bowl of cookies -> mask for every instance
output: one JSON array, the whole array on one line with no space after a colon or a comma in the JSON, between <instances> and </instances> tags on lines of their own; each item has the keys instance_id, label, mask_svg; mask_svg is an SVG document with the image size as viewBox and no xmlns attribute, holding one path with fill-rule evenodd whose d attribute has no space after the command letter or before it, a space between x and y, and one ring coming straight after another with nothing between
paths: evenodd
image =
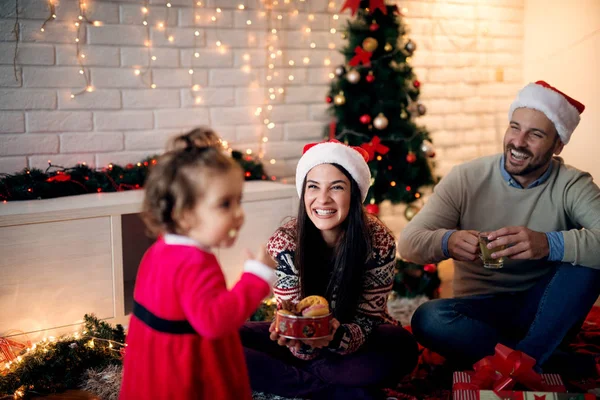
<instances>
[{"instance_id":1,"label":"bowl of cookies","mask_svg":"<svg viewBox=\"0 0 600 400\"><path fill-rule=\"evenodd\" d=\"M320 339L326 337L330 334L330 322L332 317L327 300L323 297L314 295L306 297L295 305L281 309L276 312L276 323L275 328L277 333L281 336L289 339L306 340L311 340Z\"/></svg>"}]
</instances>

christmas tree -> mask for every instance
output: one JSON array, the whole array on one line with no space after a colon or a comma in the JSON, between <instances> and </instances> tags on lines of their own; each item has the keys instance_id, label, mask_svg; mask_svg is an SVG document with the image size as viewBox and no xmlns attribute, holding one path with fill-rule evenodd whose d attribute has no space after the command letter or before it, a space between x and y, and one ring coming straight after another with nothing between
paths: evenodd
<instances>
[{"instance_id":1,"label":"christmas tree","mask_svg":"<svg viewBox=\"0 0 600 400\"><path fill-rule=\"evenodd\" d=\"M409 221L420 210L413 202L421 197L420 188L436 183L432 173L432 162L435 152L426 129L416 124L414 119L426 113L426 107L418 101L421 84L415 75L410 64L411 57L416 49L416 44L407 36L397 5L386 6L383 0L346 0L340 11L349 9L354 17L349 20L344 35L349 44L342 51L345 57L345 64L337 67L326 101L331 104L330 110L336 121L329 127L329 136L354 146L359 146L368 151L372 183L366 201L367 212L378 214L380 203L385 200L408 204L404 214ZM438 297L440 280L435 265L422 266L397 260L394 290L401 297L425 296Z\"/></svg>"},{"instance_id":2,"label":"christmas tree","mask_svg":"<svg viewBox=\"0 0 600 400\"><path fill-rule=\"evenodd\" d=\"M349 20L344 37L348 38L348 46L342 50L346 60L345 64L334 69L336 77L332 82L326 101L331 104L330 112L335 116L335 126L330 127L330 137L354 146L361 146L369 153L372 184L366 201L368 211L377 214L379 204L384 200L408 204L421 197L420 188L434 183L431 167L431 160L435 153L427 131L415 123L414 119L425 113L425 106L418 102L421 85L408 62L417 46L406 35L397 6L385 6L383 0L347 0L341 10L349 9L356 18Z\"/></svg>"}]
</instances>

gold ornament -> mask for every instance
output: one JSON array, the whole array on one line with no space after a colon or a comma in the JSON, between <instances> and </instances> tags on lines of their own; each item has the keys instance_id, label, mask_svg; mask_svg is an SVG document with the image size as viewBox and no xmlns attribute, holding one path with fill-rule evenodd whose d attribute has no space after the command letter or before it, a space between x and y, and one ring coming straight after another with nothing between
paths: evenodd
<instances>
[{"instance_id":1,"label":"gold ornament","mask_svg":"<svg viewBox=\"0 0 600 400\"><path fill-rule=\"evenodd\" d=\"M362 42L362 46L365 51L372 52L376 50L378 46L378 42L375 38L368 37Z\"/></svg>"},{"instance_id":2,"label":"gold ornament","mask_svg":"<svg viewBox=\"0 0 600 400\"><path fill-rule=\"evenodd\" d=\"M379 113L377 117L374 119L373 124L376 129L381 130L385 129L388 125L388 120L383 113Z\"/></svg>"},{"instance_id":3,"label":"gold ornament","mask_svg":"<svg viewBox=\"0 0 600 400\"><path fill-rule=\"evenodd\" d=\"M355 84L359 82L361 78L361 76L359 72L357 70L353 69L346 74L346 78L350 83Z\"/></svg>"},{"instance_id":4,"label":"gold ornament","mask_svg":"<svg viewBox=\"0 0 600 400\"><path fill-rule=\"evenodd\" d=\"M414 205L408 205L405 210L404 214L405 218L409 221L411 221L414 217L420 210L420 208Z\"/></svg>"},{"instance_id":5,"label":"gold ornament","mask_svg":"<svg viewBox=\"0 0 600 400\"><path fill-rule=\"evenodd\" d=\"M391 44L390 43L386 43L384 47L384 49L387 53L388 52L392 51L393 48Z\"/></svg>"},{"instance_id":6,"label":"gold ornament","mask_svg":"<svg viewBox=\"0 0 600 400\"><path fill-rule=\"evenodd\" d=\"M408 116L407 112L405 111L407 110L402 109L400 115L400 116L402 119L406 119Z\"/></svg>"},{"instance_id":7,"label":"gold ornament","mask_svg":"<svg viewBox=\"0 0 600 400\"><path fill-rule=\"evenodd\" d=\"M346 100L344 95L342 91L338 95L334 96L334 104L337 105L341 105L345 104Z\"/></svg>"}]
</instances>

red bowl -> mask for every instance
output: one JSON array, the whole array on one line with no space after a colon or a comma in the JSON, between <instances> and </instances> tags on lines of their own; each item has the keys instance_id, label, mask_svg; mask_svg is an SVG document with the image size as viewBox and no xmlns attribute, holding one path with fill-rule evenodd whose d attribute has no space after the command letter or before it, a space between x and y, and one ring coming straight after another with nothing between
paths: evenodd
<instances>
[{"instance_id":1,"label":"red bowl","mask_svg":"<svg viewBox=\"0 0 600 400\"><path fill-rule=\"evenodd\" d=\"M291 339L301 339L303 340L318 339L328 336L330 333L330 321L332 316L331 313L322 316L314 317L307 317L282 314L278 311L276 314L276 332L281 336Z\"/></svg>"}]
</instances>

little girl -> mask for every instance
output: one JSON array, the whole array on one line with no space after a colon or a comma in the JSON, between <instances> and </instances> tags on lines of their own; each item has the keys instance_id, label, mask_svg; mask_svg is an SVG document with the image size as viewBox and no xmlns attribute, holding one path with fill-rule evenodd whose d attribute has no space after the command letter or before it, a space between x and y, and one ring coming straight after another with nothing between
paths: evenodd
<instances>
[{"instance_id":1,"label":"little girl","mask_svg":"<svg viewBox=\"0 0 600 400\"><path fill-rule=\"evenodd\" d=\"M256 259L247 259L241 278L231 290L227 289L223 273L211 248L232 246L244 221L244 215L241 204L243 181L243 172L237 163L212 142L213 132L195 130L172 140L171 150L161 156L149 175L145 185L145 196L142 214L147 227L159 239L146 251L139 268L134 293L134 309L129 326L120 399L251 399L251 392L238 330L269 292L275 280L274 263L262 247Z\"/></svg>"}]
</instances>

